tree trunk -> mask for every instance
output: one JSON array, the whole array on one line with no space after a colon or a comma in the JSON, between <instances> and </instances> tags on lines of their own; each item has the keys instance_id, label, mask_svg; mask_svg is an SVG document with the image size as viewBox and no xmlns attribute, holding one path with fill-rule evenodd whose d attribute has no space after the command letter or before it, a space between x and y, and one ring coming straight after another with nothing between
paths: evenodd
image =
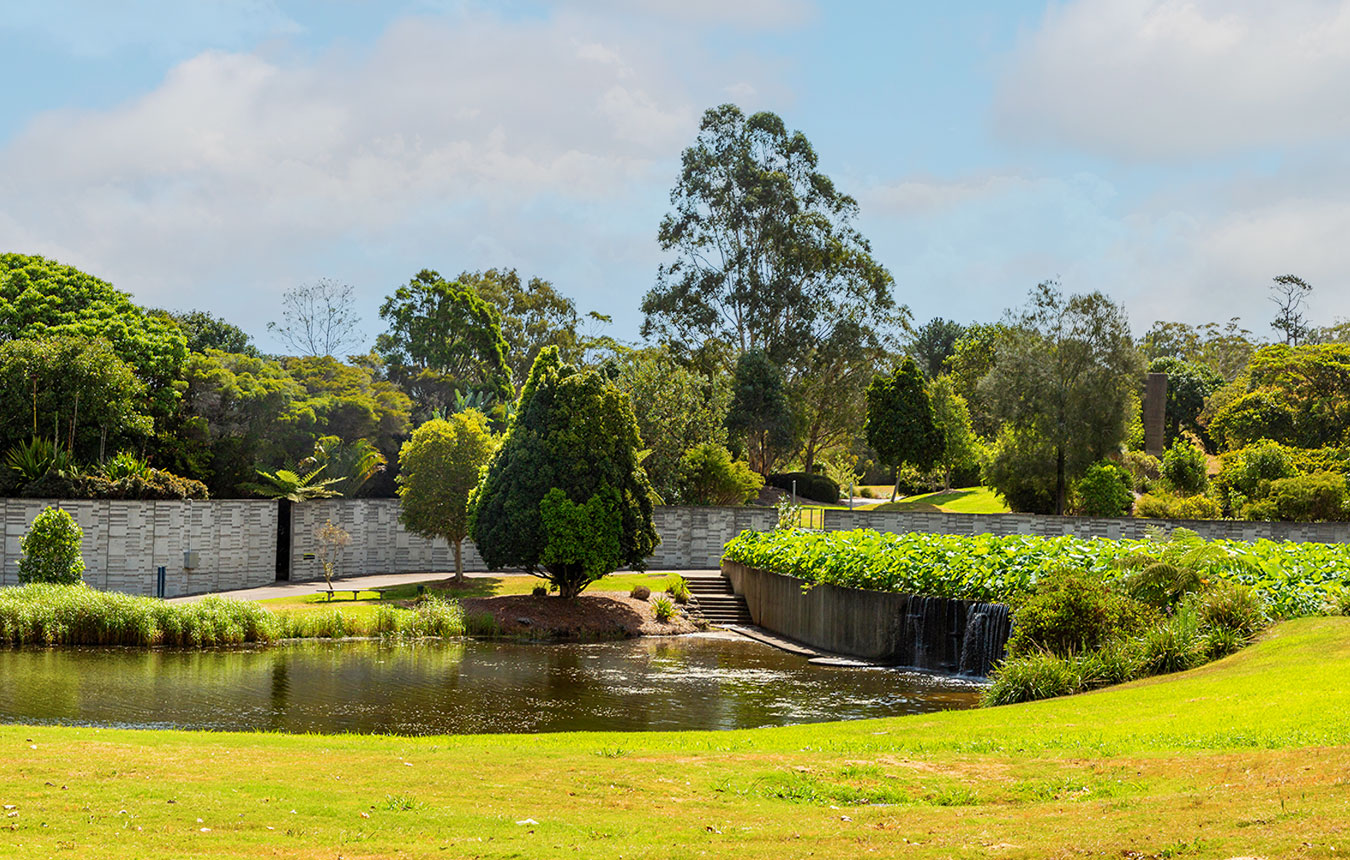
<instances>
[{"instance_id":1,"label":"tree trunk","mask_svg":"<svg viewBox=\"0 0 1350 860\"><path fill-rule=\"evenodd\" d=\"M462 558L462 539L454 541L455 580L457 584L464 584L464 576Z\"/></svg>"},{"instance_id":2,"label":"tree trunk","mask_svg":"<svg viewBox=\"0 0 1350 860\"><path fill-rule=\"evenodd\" d=\"M1056 447L1056 494L1055 511L1057 515L1064 515L1066 504L1065 459L1063 446Z\"/></svg>"},{"instance_id":3,"label":"tree trunk","mask_svg":"<svg viewBox=\"0 0 1350 860\"><path fill-rule=\"evenodd\" d=\"M895 479L893 485L890 502L895 503L898 492L898 486L901 474L901 467L896 466Z\"/></svg>"}]
</instances>

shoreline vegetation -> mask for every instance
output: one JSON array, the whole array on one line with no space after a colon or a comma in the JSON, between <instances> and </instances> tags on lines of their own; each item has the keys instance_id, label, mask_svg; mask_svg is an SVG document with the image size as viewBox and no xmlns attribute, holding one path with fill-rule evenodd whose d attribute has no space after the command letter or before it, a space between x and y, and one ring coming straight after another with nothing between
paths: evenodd
<instances>
[{"instance_id":1,"label":"shoreline vegetation","mask_svg":"<svg viewBox=\"0 0 1350 860\"><path fill-rule=\"evenodd\" d=\"M314 638L503 636L526 639L593 641L647 635L677 635L698 630L687 617L677 614L663 623L656 619L651 605L626 593L596 590L571 601L529 593L513 593L521 584L501 581L533 577L492 578L493 586L456 588L450 583L430 582L420 594L416 585L359 594L352 600L326 600L326 593L261 602L207 596L192 602L174 603L76 585L40 583L0 588L0 646L20 647L83 646L117 646L202 648ZM610 587L640 575L626 575ZM509 593L492 595L497 588Z\"/></svg>"},{"instance_id":2,"label":"shoreline vegetation","mask_svg":"<svg viewBox=\"0 0 1350 860\"><path fill-rule=\"evenodd\" d=\"M432 857L695 857L704 854L750 858L895 856L1023 858L1095 854L1132 857L1339 857L1345 840L1345 778L1350 760L1350 619L1327 617L1282 621L1244 651L1198 669L1061 699L995 708L758 730L421 737L160 731L0 725L0 798L15 815L2 819L4 850L20 857L268 856Z\"/></svg>"}]
</instances>

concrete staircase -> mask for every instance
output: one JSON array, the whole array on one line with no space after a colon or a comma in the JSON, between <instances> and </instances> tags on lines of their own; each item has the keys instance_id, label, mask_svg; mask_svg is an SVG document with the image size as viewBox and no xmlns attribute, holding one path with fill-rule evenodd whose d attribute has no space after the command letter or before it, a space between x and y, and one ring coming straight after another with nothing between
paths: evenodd
<instances>
[{"instance_id":1,"label":"concrete staircase","mask_svg":"<svg viewBox=\"0 0 1350 860\"><path fill-rule=\"evenodd\" d=\"M733 593L729 581L720 575L690 577L686 577L691 595L691 609L695 609L711 624L716 626L733 625L751 625L753 622L744 599Z\"/></svg>"}]
</instances>

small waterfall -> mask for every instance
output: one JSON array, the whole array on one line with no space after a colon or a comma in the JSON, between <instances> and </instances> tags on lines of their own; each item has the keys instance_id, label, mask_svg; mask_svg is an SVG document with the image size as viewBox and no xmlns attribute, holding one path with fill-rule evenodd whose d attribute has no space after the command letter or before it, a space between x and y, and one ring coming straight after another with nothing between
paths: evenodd
<instances>
[{"instance_id":1,"label":"small waterfall","mask_svg":"<svg viewBox=\"0 0 1350 860\"><path fill-rule=\"evenodd\" d=\"M970 603L967 608L958 671L961 675L987 676L995 663L1003 657L1005 646L1011 631L1011 622L1008 607L1002 604Z\"/></svg>"}]
</instances>

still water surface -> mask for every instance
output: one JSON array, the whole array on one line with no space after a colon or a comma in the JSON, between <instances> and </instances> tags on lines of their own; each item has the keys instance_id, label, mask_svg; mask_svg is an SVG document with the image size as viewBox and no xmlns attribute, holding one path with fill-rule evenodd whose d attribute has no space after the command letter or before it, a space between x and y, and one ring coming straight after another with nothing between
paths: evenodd
<instances>
[{"instance_id":1,"label":"still water surface","mask_svg":"<svg viewBox=\"0 0 1350 860\"><path fill-rule=\"evenodd\" d=\"M725 633L665 639L651 638L608 643L543 645L474 641L390 643L371 641L305 642L258 648L198 652L119 649L0 650L0 721L156 728L336 733L353 732L408 735L599 730L726 729L905 714L975 706L980 687L968 681L888 668L818 666L798 657Z\"/></svg>"}]
</instances>

